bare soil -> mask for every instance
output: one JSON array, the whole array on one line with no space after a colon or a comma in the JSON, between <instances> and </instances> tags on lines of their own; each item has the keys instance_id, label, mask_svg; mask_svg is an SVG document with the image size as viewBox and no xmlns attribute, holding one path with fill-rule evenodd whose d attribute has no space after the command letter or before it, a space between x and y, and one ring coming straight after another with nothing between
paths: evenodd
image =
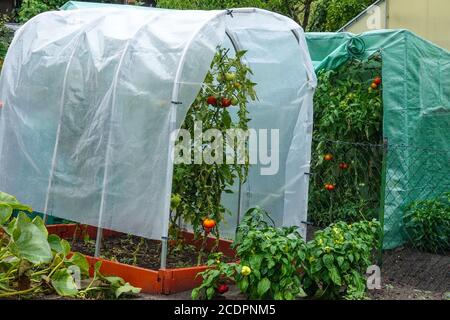
<instances>
[{"instance_id":1,"label":"bare soil","mask_svg":"<svg viewBox=\"0 0 450 320\"><path fill-rule=\"evenodd\" d=\"M450 299L450 254L435 254L419 251L412 248L402 247L394 250L385 251L383 255L383 263L381 267L382 289L369 291L369 296L374 299L383 299L404 300L417 299L421 300L426 299L438 300L443 299Z\"/></svg>"},{"instance_id":2,"label":"bare soil","mask_svg":"<svg viewBox=\"0 0 450 320\"><path fill-rule=\"evenodd\" d=\"M118 237L105 238L102 240L101 257L110 260L150 269L158 270L160 266L161 241L152 240L141 238L136 236L122 235ZM167 268L175 268L190 267L198 265L198 259L199 251L195 246L185 244L181 245L170 245L167 260ZM86 240L80 239L72 243L72 250L88 255L93 256L95 251L95 241L87 239ZM209 252L205 252L202 258L202 264L205 263ZM223 256L223 261L228 262L233 259Z\"/></svg>"}]
</instances>

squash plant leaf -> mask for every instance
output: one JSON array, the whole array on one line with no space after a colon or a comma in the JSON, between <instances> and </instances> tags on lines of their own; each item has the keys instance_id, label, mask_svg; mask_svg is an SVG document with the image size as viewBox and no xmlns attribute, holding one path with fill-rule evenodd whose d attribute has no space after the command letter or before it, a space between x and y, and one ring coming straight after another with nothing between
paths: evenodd
<instances>
[{"instance_id":1,"label":"squash plant leaf","mask_svg":"<svg viewBox=\"0 0 450 320\"><path fill-rule=\"evenodd\" d=\"M136 294L140 293L141 289L139 288L137 288L131 285L128 282L123 285L119 287L115 290L115 297L118 298L122 295L125 294Z\"/></svg>"},{"instance_id":2,"label":"squash plant leaf","mask_svg":"<svg viewBox=\"0 0 450 320\"><path fill-rule=\"evenodd\" d=\"M65 268L63 269L58 270L52 275L51 280L51 284L59 295L64 296L76 296L78 292L78 289L73 278L68 269Z\"/></svg>"},{"instance_id":3,"label":"squash plant leaf","mask_svg":"<svg viewBox=\"0 0 450 320\"><path fill-rule=\"evenodd\" d=\"M9 219L11 216L13 211L12 207L8 204L4 203L0 203L0 225L2 225L6 223Z\"/></svg>"},{"instance_id":4,"label":"squash plant leaf","mask_svg":"<svg viewBox=\"0 0 450 320\"><path fill-rule=\"evenodd\" d=\"M30 219L20 212L14 224L12 241L9 245L11 252L19 258L27 260L35 264L52 262L53 257L50 246L47 241L47 234L38 226L30 221Z\"/></svg>"},{"instance_id":5,"label":"squash plant leaf","mask_svg":"<svg viewBox=\"0 0 450 320\"><path fill-rule=\"evenodd\" d=\"M71 258L67 260L65 264L68 266L73 265L77 266L80 270L83 275L89 275L89 264L85 256L80 253L76 252L71 256Z\"/></svg>"}]
</instances>

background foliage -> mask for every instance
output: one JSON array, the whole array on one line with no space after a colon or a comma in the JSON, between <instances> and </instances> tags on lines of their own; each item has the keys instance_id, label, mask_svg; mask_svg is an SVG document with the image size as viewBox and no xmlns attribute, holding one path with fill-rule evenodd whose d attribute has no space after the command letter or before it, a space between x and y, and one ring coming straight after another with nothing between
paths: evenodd
<instances>
[{"instance_id":1,"label":"background foliage","mask_svg":"<svg viewBox=\"0 0 450 320\"><path fill-rule=\"evenodd\" d=\"M222 9L242 7L253 7L260 8L276 12L292 18L301 25L307 31L336 31L344 25L368 6L374 2L373 0L157 0L157 6L162 8L183 9L202 9L206 10L217 9Z\"/></svg>"}]
</instances>

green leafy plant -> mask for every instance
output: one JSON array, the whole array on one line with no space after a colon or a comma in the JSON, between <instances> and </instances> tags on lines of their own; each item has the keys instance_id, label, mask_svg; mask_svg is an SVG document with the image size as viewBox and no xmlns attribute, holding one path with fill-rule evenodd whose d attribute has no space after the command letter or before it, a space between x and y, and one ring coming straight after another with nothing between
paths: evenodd
<instances>
[{"instance_id":1,"label":"green leafy plant","mask_svg":"<svg viewBox=\"0 0 450 320\"><path fill-rule=\"evenodd\" d=\"M224 283L235 282L242 293L246 294L251 299L264 299L291 300L305 295L302 289L300 267L306 257L305 243L294 227L284 228L278 228L269 224L266 219L270 219L268 213L260 208L252 208L247 211L238 229L238 234L234 245L239 263L226 264L221 261L220 256L214 255L208 262L209 269L199 274L203 277L203 282L200 287L193 290L192 295L193 299L202 298L211 299L215 296L220 285Z\"/></svg>"},{"instance_id":2,"label":"green leafy plant","mask_svg":"<svg viewBox=\"0 0 450 320\"><path fill-rule=\"evenodd\" d=\"M421 250L435 253L449 251L450 249L450 191L439 197L427 200L418 200L411 203L405 211L403 219L407 235L411 245Z\"/></svg>"},{"instance_id":3,"label":"green leafy plant","mask_svg":"<svg viewBox=\"0 0 450 320\"><path fill-rule=\"evenodd\" d=\"M79 272L80 280L89 278L89 265L86 257L79 253L71 251L70 243L54 234L49 235L42 219L38 217L31 219L23 211L31 212L32 208L21 203L13 196L0 191L0 298L23 296L29 297L41 294L50 294L55 293L62 296L85 298L94 297L113 297L117 298L122 295L138 293L140 289L134 287L117 277L105 277L99 273L101 262L97 263L95 267L94 276L86 287L78 286L73 275L74 270ZM12 218L12 210L19 210L17 217Z\"/></svg>"},{"instance_id":4,"label":"green leafy plant","mask_svg":"<svg viewBox=\"0 0 450 320\"><path fill-rule=\"evenodd\" d=\"M230 188L238 177L243 183L248 175L249 159L248 150L240 151L238 142L231 148L228 140L225 147L224 141L216 141L217 137L212 137L210 141L204 141L200 144L195 138L188 143L189 154L187 163L176 163L174 168L171 225L171 235L177 238L180 228L179 223L180 219L192 225L196 237L206 236L209 231L203 233L203 223L206 218L213 220L213 227L210 232L219 239L219 227L214 227L221 222L227 210L221 203L222 192L232 192ZM249 99L256 100L256 94L254 88L255 84L250 80L251 70L240 59L245 55L245 51L236 52L234 58L229 55L229 50L219 47L217 53L214 57L209 71L198 95L188 111L182 127L190 133L190 137L196 137L196 124L201 123L203 133L210 129L218 130L224 139L229 129L238 129L245 133L248 128L249 121L247 107ZM242 156L243 162L235 161L231 164L225 159L211 163L193 161L192 157L199 153L202 157L208 151L213 155L217 144L221 145L225 151L227 146L232 149L235 160ZM184 143L181 135L176 145ZM230 109L234 109L236 116L232 116ZM182 149L180 155L187 151ZM199 255L199 264L202 259Z\"/></svg>"},{"instance_id":5,"label":"green leafy plant","mask_svg":"<svg viewBox=\"0 0 450 320\"><path fill-rule=\"evenodd\" d=\"M220 286L225 285L235 282L235 276L239 271L239 263L225 263L222 259L223 253L218 252L210 255L208 260L206 264L209 267L206 270L197 274L197 278L199 275L203 280L200 286L196 288L194 288L191 294L192 299L196 300L199 299L206 299L210 300L220 294L218 290Z\"/></svg>"},{"instance_id":6,"label":"green leafy plant","mask_svg":"<svg viewBox=\"0 0 450 320\"><path fill-rule=\"evenodd\" d=\"M379 221L373 220L371 221L363 221L351 224L343 222L335 223L323 230L316 232L314 239L307 244L307 256L304 267L305 274L303 282L305 290L308 294L318 298L331 299L345 298L350 299L364 299L366 289L364 275L368 266L372 264L373 250L377 247L380 230Z\"/></svg>"},{"instance_id":7,"label":"green leafy plant","mask_svg":"<svg viewBox=\"0 0 450 320\"><path fill-rule=\"evenodd\" d=\"M381 60L379 55L374 55L367 61L351 60L336 70L321 71L318 76L319 84L314 97L314 125L311 170L312 174L309 192L309 215L312 222L319 226L325 227L336 221L352 222L369 219L376 217L379 210L379 202L381 182L381 167L383 154L382 139L382 90L381 83L372 89L373 82L381 75ZM332 184L332 188L326 187Z\"/></svg>"},{"instance_id":8,"label":"green leafy plant","mask_svg":"<svg viewBox=\"0 0 450 320\"><path fill-rule=\"evenodd\" d=\"M306 257L304 240L298 232L296 227L277 227L268 223L267 219L271 221L269 214L260 207L248 209L239 225L234 247L239 258L241 266L248 266L251 270L250 274L246 275L241 272L236 275L237 284L241 291L248 294L251 299L262 299L271 298L279 300L291 300L304 295L301 285L301 278L298 270Z\"/></svg>"}]
</instances>

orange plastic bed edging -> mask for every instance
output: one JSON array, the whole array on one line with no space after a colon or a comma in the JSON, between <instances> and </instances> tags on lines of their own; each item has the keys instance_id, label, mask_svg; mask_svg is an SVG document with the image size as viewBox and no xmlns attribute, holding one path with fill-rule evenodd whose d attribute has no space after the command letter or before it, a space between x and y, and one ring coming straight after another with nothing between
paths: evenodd
<instances>
[{"instance_id":1,"label":"orange plastic bed edging","mask_svg":"<svg viewBox=\"0 0 450 320\"><path fill-rule=\"evenodd\" d=\"M141 288L143 293L160 294L170 294L190 290L198 286L202 282L201 277L196 277L197 273L206 270L207 266L201 266L182 268L153 270L125 264L100 258L90 256L86 256L89 263L91 273L93 272L94 266L97 261L103 261L100 270L104 275L114 275L122 278L133 286ZM62 238L66 238L79 237L86 234L95 239L97 228L90 226L84 226L73 224L58 224L56 225L48 225L47 227L49 234L56 234ZM219 243L219 251L223 252L226 256L235 257L235 252L231 247L232 241L221 239ZM186 243L199 246L199 241L195 241L193 233L187 232L182 232ZM122 233L103 229L103 237L112 237L120 235ZM208 238L206 248L211 248L214 244L215 238Z\"/></svg>"}]
</instances>

